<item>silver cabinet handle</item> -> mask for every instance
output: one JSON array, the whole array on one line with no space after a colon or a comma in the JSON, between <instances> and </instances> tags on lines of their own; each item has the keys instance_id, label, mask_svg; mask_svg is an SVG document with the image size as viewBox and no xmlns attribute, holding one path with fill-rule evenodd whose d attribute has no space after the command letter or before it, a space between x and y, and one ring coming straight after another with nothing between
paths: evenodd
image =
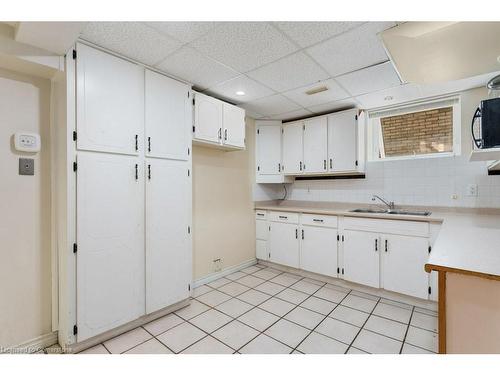
<instances>
[{"instance_id":1,"label":"silver cabinet handle","mask_svg":"<svg viewBox=\"0 0 500 375\"><path fill-rule=\"evenodd\" d=\"M151 180L151 166L152 165L148 164L148 180Z\"/></svg>"},{"instance_id":2,"label":"silver cabinet handle","mask_svg":"<svg viewBox=\"0 0 500 375\"><path fill-rule=\"evenodd\" d=\"M378 239L375 239L375 250L377 253L378 249Z\"/></svg>"},{"instance_id":3,"label":"silver cabinet handle","mask_svg":"<svg viewBox=\"0 0 500 375\"><path fill-rule=\"evenodd\" d=\"M324 170L328 169L327 168L327 162L325 158L324 163Z\"/></svg>"},{"instance_id":4,"label":"silver cabinet handle","mask_svg":"<svg viewBox=\"0 0 500 375\"><path fill-rule=\"evenodd\" d=\"M228 132L226 128L224 131L224 140L227 141L227 134Z\"/></svg>"},{"instance_id":5,"label":"silver cabinet handle","mask_svg":"<svg viewBox=\"0 0 500 375\"><path fill-rule=\"evenodd\" d=\"M148 152L151 152L151 137L148 137Z\"/></svg>"},{"instance_id":6,"label":"silver cabinet handle","mask_svg":"<svg viewBox=\"0 0 500 375\"><path fill-rule=\"evenodd\" d=\"M323 223L323 219L313 219L313 222L318 222Z\"/></svg>"},{"instance_id":7,"label":"silver cabinet handle","mask_svg":"<svg viewBox=\"0 0 500 375\"><path fill-rule=\"evenodd\" d=\"M302 170L302 161L299 162L299 168L301 172Z\"/></svg>"},{"instance_id":8,"label":"silver cabinet handle","mask_svg":"<svg viewBox=\"0 0 500 375\"><path fill-rule=\"evenodd\" d=\"M138 136L136 133L135 138L135 151L138 151Z\"/></svg>"},{"instance_id":9,"label":"silver cabinet handle","mask_svg":"<svg viewBox=\"0 0 500 375\"><path fill-rule=\"evenodd\" d=\"M385 252L389 251L388 250L388 241L386 238L385 243Z\"/></svg>"},{"instance_id":10,"label":"silver cabinet handle","mask_svg":"<svg viewBox=\"0 0 500 375\"><path fill-rule=\"evenodd\" d=\"M279 216L280 219L288 219L288 217L286 216Z\"/></svg>"},{"instance_id":11,"label":"silver cabinet handle","mask_svg":"<svg viewBox=\"0 0 500 375\"><path fill-rule=\"evenodd\" d=\"M138 180L138 164L135 164L135 180Z\"/></svg>"},{"instance_id":12,"label":"silver cabinet handle","mask_svg":"<svg viewBox=\"0 0 500 375\"><path fill-rule=\"evenodd\" d=\"M334 168L333 167L333 159L331 158L329 159L330 169Z\"/></svg>"},{"instance_id":13,"label":"silver cabinet handle","mask_svg":"<svg viewBox=\"0 0 500 375\"><path fill-rule=\"evenodd\" d=\"M218 139L221 140L222 134L222 128L219 128L218 135Z\"/></svg>"}]
</instances>

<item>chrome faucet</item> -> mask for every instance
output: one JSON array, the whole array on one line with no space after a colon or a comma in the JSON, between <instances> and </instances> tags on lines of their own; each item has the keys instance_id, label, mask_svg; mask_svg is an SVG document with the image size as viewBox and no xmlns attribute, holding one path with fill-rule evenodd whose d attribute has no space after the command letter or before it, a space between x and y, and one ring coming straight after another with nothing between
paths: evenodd
<instances>
[{"instance_id":1,"label":"chrome faucet","mask_svg":"<svg viewBox=\"0 0 500 375\"><path fill-rule=\"evenodd\" d=\"M387 201L383 198L377 195L373 195L371 199L373 201L375 201L377 199L384 203L389 209L389 211L394 210L395 206L394 202L392 201L389 202Z\"/></svg>"}]
</instances>

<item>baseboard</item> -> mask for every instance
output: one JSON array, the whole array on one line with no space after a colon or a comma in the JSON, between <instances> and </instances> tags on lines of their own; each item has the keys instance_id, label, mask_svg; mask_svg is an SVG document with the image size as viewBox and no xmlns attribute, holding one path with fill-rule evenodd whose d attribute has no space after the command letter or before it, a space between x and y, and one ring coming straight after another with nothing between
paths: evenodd
<instances>
[{"instance_id":1,"label":"baseboard","mask_svg":"<svg viewBox=\"0 0 500 375\"><path fill-rule=\"evenodd\" d=\"M257 259L253 259L246 261L237 265L232 266L225 268L219 272L213 273L202 278L198 279L193 282L193 289L216 280L232 273L248 267L257 264Z\"/></svg>"},{"instance_id":2,"label":"baseboard","mask_svg":"<svg viewBox=\"0 0 500 375\"><path fill-rule=\"evenodd\" d=\"M22 343L16 346L8 348L0 347L0 353L21 354L30 354L38 352L52 345L57 344L58 340L58 335L57 330L40 336Z\"/></svg>"}]
</instances>

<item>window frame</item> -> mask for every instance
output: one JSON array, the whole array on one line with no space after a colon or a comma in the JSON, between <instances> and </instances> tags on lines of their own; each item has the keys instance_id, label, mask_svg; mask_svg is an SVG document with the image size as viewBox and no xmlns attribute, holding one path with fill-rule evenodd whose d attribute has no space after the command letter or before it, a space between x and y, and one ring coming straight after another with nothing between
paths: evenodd
<instances>
[{"instance_id":1,"label":"window frame","mask_svg":"<svg viewBox=\"0 0 500 375\"><path fill-rule=\"evenodd\" d=\"M461 155L461 95L454 95L448 96L409 102L391 106L375 108L367 111L366 122L366 150L368 162L378 162L402 160L428 159L446 157L452 157ZM381 129L374 130L373 122L378 120L378 127L381 126L380 118L419 112L448 107L452 107L452 139L453 137L452 151L447 152L385 157L380 158L375 156L375 151L380 149L380 144L383 144L383 137ZM375 137L375 131L379 131L380 136ZM374 143L379 143L378 147Z\"/></svg>"}]
</instances>

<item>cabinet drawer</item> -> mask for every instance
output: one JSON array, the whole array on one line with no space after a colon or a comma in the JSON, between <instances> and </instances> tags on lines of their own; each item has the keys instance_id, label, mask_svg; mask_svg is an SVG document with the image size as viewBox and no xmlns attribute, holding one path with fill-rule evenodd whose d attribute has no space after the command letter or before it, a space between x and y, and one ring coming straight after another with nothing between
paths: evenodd
<instances>
[{"instance_id":1,"label":"cabinet drawer","mask_svg":"<svg viewBox=\"0 0 500 375\"><path fill-rule=\"evenodd\" d=\"M299 220L299 215L298 213L290 212L281 212L271 211L269 214L269 219L272 221L280 222L284 222L298 224Z\"/></svg>"},{"instance_id":2,"label":"cabinet drawer","mask_svg":"<svg viewBox=\"0 0 500 375\"><path fill-rule=\"evenodd\" d=\"M261 220L256 220L256 238L262 240L267 240L268 236L268 225L267 221Z\"/></svg>"},{"instance_id":3,"label":"cabinet drawer","mask_svg":"<svg viewBox=\"0 0 500 375\"><path fill-rule=\"evenodd\" d=\"M256 209L255 214L256 219L265 220L267 219L267 212L264 210L257 210Z\"/></svg>"},{"instance_id":4,"label":"cabinet drawer","mask_svg":"<svg viewBox=\"0 0 500 375\"><path fill-rule=\"evenodd\" d=\"M321 226L335 228L338 226L338 220L337 216L322 215L308 214L302 214L301 217L301 224L304 225L308 225Z\"/></svg>"},{"instance_id":5,"label":"cabinet drawer","mask_svg":"<svg viewBox=\"0 0 500 375\"><path fill-rule=\"evenodd\" d=\"M425 237L429 237L429 225L427 222L407 221L402 220L380 219L364 218L344 217L344 228L347 229L365 231L381 233L394 234L408 235Z\"/></svg>"}]
</instances>

